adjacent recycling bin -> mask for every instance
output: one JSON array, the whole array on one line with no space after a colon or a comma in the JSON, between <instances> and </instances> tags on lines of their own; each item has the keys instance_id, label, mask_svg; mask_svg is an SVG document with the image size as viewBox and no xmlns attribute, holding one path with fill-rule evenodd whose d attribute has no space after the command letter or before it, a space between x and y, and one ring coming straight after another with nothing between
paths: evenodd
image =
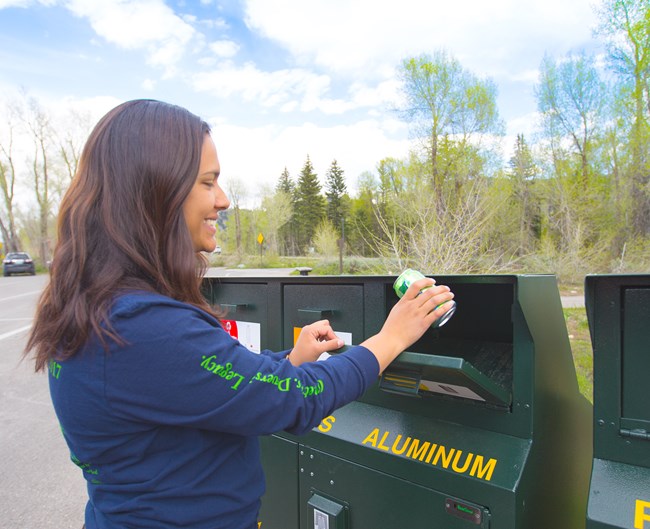
<instances>
[{"instance_id":1,"label":"adjacent recycling bin","mask_svg":"<svg viewBox=\"0 0 650 529\"><path fill-rule=\"evenodd\" d=\"M580 394L555 277L543 275L506 275L502 276L438 276L436 281L451 286L458 306L454 317L440 329L432 329L393 362L373 387L363 397L328 416L311 433L300 437L282 433L266 437L261 442L267 485L261 513L262 529L469 529L473 527L499 529L584 529L592 458L592 408L586 399ZM204 292L211 302L237 311L226 317L232 328L258 332L260 347L277 350L291 348L301 326L326 317L347 344L357 344L379 331L390 309L398 300L392 288L395 276L298 276L278 278L211 278L204 280Z\"/></svg>"},{"instance_id":2,"label":"adjacent recycling bin","mask_svg":"<svg viewBox=\"0 0 650 529\"><path fill-rule=\"evenodd\" d=\"M588 503L587 529L615 528L650 529L650 275L594 275L585 278L585 298L594 356L594 455Z\"/></svg>"}]
</instances>

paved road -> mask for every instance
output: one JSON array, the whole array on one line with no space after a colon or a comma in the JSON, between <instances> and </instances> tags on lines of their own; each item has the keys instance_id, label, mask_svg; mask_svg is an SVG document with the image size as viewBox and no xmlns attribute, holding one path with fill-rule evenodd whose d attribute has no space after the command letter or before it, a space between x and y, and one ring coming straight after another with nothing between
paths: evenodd
<instances>
[{"instance_id":1,"label":"paved road","mask_svg":"<svg viewBox=\"0 0 650 529\"><path fill-rule=\"evenodd\" d=\"M0 526L4 529L80 529L83 522L83 511L85 504L85 486L80 471L69 461L69 453L62 437L50 401L46 375L34 373L32 364L27 361L21 362L21 355L39 296L48 278L44 275L0 277Z\"/></svg>"},{"instance_id":2,"label":"paved road","mask_svg":"<svg viewBox=\"0 0 650 529\"><path fill-rule=\"evenodd\" d=\"M208 269L206 273L206 277L277 277L288 276L295 272L297 268L284 268L262 269L248 269L244 268L230 269L223 267L214 267Z\"/></svg>"},{"instance_id":3,"label":"paved road","mask_svg":"<svg viewBox=\"0 0 650 529\"><path fill-rule=\"evenodd\" d=\"M570 296L562 296L561 298L562 306L565 308L580 308L585 306L585 301L583 295L572 295Z\"/></svg>"}]
</instances>

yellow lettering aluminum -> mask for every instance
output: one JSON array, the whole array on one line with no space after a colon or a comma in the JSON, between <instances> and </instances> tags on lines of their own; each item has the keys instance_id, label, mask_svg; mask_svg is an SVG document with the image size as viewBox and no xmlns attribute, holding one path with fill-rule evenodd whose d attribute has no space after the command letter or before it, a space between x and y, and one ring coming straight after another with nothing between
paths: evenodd
<instances>
[{"instance_id":1,"label":"yellow lettering aluminum","mask_svg":"<svg viewBox=\"0 0 650 529\"><path fill-rule=\"evenodd\" d=\"M446 447L441 445L438 450L435 456L433 461L433 465L437 465L439 460L442 458L442 464L443 468L448 468L452 460L454 452L457 451L453 448L449 449L449 453L446 452Z\"/></svg>"},{"instance_id":2,"label":"yellow lettering aluminum","mask_svg":"<svg viewBox=\"0 0 650 529\"><path fill-rule=\"evenodd\" d=\"M637 499L636 501L634 523L634 529L646 529L645 522L650 522L650 502Z\"/></svg>"},{"instance_id":3,"label":"yellow lettering aluminum","mask_svg":"<svg viewBox=\"0 0 650 529\"><path fill-rule=\"evenodd\" d=\"M430 446L430 442L424 442L421 447L419 446L420 442L418 439L413 439L411 444L407 453L407 457L414 459L418 459L421 461L423 460Z\"/></svg>"},{"instance_id":4,"label":"yellow lettering aluminum","mask_svg":"<svg viewBox=\"0 0 650 529\"><path fill-rule=\"evenodd\" d=\"M474 454L469 452L466 457L464 465L460 468L458 464L461 456L463 452L462 450L457 450L457 451L452 464L452 470L458 473L465 473L468 469Z\"/></svg>"},{"instance_id":5,"label":"yellow lettering aluminum","mask_svg":"<svg viewBox=\"0 0 650 529\"><path fill-rule=\"evenodd\" d=\"M487 464L483 467L484 458L480 455L476 455L470 474L471 476L475 476L481 479L485 479L486 481L490 481L495 467L497 462L495 459L491 458L489 459Z\"/></svg>"},{"instance_id":6,"label":"yellow lettering aluminum","mask_svg":"<svg viewBox=\"0 0 650 529\"><path fill-rule=\"evenodd\" d=\"M391 450L390 449L389 447L384 444L384 443L390 432L388 431L386 431L382 437L382 438L377 446L377 448L387 451Z\"/></svg>"},{"instance_id":7,"label":"yellow lettering aluminum","mask_svg":"<svg viewBox=\"0 0 650 529\"><path fill-rule=\"evenodd\" d=\"M377 428L373 429L371 433L362 441L362 444L370 443L372 446L376 448L377 446L378 437L379 433L379 429Z\"/></svg>"},{"instance_id":8,"label":"yellow lettering aluminum","mask_svg":"<svg viewBox=\"0 0 650 529\"><path fill-rule=\"evenodd\" d=\"M401 448L397 447L403 435L399 434L398 434L395 440L392 445L391 450L394 454L400 455L404 453L404 452L408 446L412 438L408 437L407 436Z\"/></svg>"}]
</instances>

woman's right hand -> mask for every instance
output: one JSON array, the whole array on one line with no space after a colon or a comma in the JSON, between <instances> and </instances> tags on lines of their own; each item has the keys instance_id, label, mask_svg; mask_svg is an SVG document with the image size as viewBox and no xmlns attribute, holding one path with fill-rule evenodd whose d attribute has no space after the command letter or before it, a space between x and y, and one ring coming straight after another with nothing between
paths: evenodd
<instances>
[{"instance_id":1,"label":"woman's right hand","mask_svg":"<svg viewBox=\"0 0 650 529\"><path fill-rule=\"evenodd\" d=\"M454 295L446 285L435 285L435 281L430 278L423 278L413 283L390 312L379 333L361 343L377 357L381 372L402 352L419 339L430 326L450 309L452 304L440 305L452 299Z\"/></svg>"}]
</instances>

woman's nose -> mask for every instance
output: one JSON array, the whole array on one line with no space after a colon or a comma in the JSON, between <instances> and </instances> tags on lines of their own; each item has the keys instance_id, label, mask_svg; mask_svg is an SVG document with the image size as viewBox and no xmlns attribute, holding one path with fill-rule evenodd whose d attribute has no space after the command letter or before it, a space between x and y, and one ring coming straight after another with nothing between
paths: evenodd
<instances>
[{"instance_id":1,"label":"woman's nose","mask_svg":"<svg viewBox=\"0 0 650 529\"><path fill-rule=\"evenodd\" d=\"M215 195L215 205L217 209L221 210L225 210L229 208L230 202L225 192L218 186Z\"/></svg>"}]
</instances>

